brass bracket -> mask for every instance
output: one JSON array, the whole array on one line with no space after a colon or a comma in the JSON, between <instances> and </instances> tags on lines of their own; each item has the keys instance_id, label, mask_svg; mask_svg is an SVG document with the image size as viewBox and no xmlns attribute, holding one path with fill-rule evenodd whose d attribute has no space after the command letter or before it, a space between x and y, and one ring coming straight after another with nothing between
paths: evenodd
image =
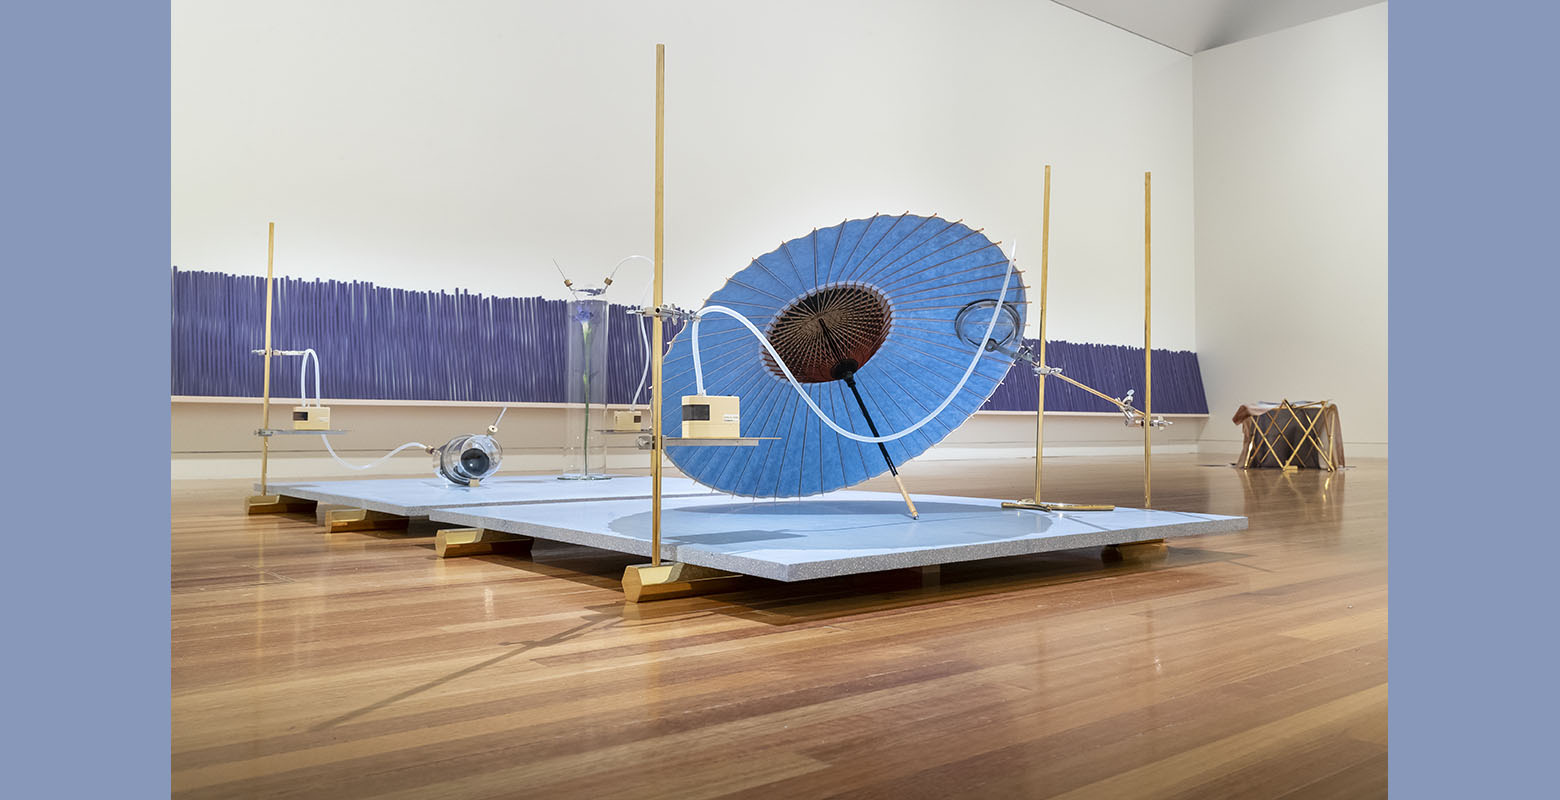
<instances>
[{"instance_id":1,"label":"brass bracket","mask_svg":"<svg viewBox=\"0 0 1560 800\"><path fill-rule=\"evenodd\" d=\"M354 531L395 530L407 528L409 521L407 517L364 509L334 509L325 511L325 532L330 533Z\"/></svg>"},{"instance_id":2,"label":"brass bracket","mask_svg":"<svg viewBox=\"0 0 1560 800\"><path fill-rule=\"evenodd\" d=\"M711 568L679 563L665 563L658 565L635 565L626 567L622 582L627 602L634 603L724 592L737 589L747 577Z\"/></svg>"},{"instance_id":3,"label":"brass bracket","mask_svg":"<svg viewBox=\"0 0 1560 800\"><path fill-rule=\"evenodd\" d=\"M435 553L440 558L448 558L477 555L498 554L529 555L535 540L530 537L478 528L453 528L438 530L435 541Z\"/></svg>"},{"instance_id":4,"label":"brass bracket","mask_svg":"<svg viewBox=\"0 0 1560 800\"><path fill-rule=\"evenodd\" d=\"M1166 557L1168 549L1164 539L1146 540L1105 546L1101 552L1102 560L1109 562L1156 560Z\"/></svg>"},{"instance_id":5,"label":"brass bracket","mask_svg":"<svg viewBox=\"0 0 1560 800\"><path fill-rule=\"evenodd\" d=\"M316 501L277 494L270 495L254 495L246 498L245 503L246 513L250 515L282 513L313 513L317 505Z\"/></svg>"}]
</instances>

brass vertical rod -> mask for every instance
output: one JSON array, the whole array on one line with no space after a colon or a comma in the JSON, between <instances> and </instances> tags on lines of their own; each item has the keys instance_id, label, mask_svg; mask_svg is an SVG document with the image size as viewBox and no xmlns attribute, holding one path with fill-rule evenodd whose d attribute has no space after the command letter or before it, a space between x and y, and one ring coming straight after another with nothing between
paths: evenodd
<instances>
[{"instance_id":1,"label":"brass vertical rod","mask_svg":"<svg viewBox=\"0 0 1560 800\"><path fill-rule=\"evenodd\" d=\"M1043 371L1046 366L1046 339L1048 272L1049 206L1051 179L1051 165L1046 165L1044 171L1041 272L1039 306L1040 314L1037 362L1042 369L1037 375L1037 393L1035 485L1033 499L1037 504L1042 501L1043 428L1045 408L1046 376Z\"/></svg>"},{"instance_id":2,"label":"brass vertical rod","mask_svg":"<svg viewBox=\"0 0 1560 800\"><path fill-rule=\"evenodd\" d=\"M269 222L268 227L268 241L265 310L265 317L262 410L262 431L270 431L270 379L273 356L272 345L272 317L274 262L274 222ZM268 495L268 448L270 435L262 435L261 491L261 495Z\"/></svg>"},{"instance_id":3,"label":"brass vertical rod","mask_svg":"<svg viewBox=\"0 0 1560 800\"><path fill-rule=\"evenodd\" d=\"M657 312L652 317L652 392L651 396L652 434L652 545L651 566L661 566L661 523L663 440L662 410L663 406L663 321L658 311L663 304L664 243L663 238L664 208L663 200L664 162L664 96L665 44L656 44L655 164L654 173L654 254L653 307Z\"/></svg>"},{"instance_id":4,"label":"brass vertical rod","mask_svg":"<svg viewBox=\"0 0 1560 800\"><path fill-rule=\"evenodd\" d=\"M1145 366L1144 407L1142 420L1144 435L1144 476L1145 508L1152 507L1151 478L1152 391L1151 306L1151 172L1145 172L1145 226L1144 230L1145 284L1145 313L1144 320Z\"/></svg>"},{"instance_id":5,"label":"brass vertical rod","mask_svg":"<svg viewBox=\"0 0 1560 800\"><path fill-rule=\"evenodd\" d=\"M1049 502L1042 499L1043 427L1045 408L1045 386L1047 378L1051 377L1046 360L1048 281L1050 181L1051 167L1046 164L1044 172L1044 186L1042 220L1042 253L1041 258L1039 348L1033 356L1037 374L1036 455L1034 496L1027 500L1002 503L1002 508L1037 510L1048 512L1111 511L1116 507L1110 504L1088 504ZM1125 409L1121 402L1058 372L1054 376Z\"/></svg>"}]
</instances>

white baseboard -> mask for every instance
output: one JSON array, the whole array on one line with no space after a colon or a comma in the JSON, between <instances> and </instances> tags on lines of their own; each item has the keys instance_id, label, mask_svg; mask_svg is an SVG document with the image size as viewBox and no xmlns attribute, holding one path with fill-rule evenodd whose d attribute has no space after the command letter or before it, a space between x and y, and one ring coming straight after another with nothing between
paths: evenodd
<instances>
[{"instance_id":1,"label":"white baseboard","mask_svg":"<svg viewBox=\"0 0 1560 800\"><path fill-rule=\"evenodd\" d=\"M431 457L418 451L396 456L370 471L353 472L342 467L327 456L296 453L276 453L269 458L268 479L278 482L319 479L324 476L346 479L357 477L412 477L434 475ZM176 480L219 479L258 479L259 458L255 455L211 454L175 454L171 461L171 479ZM920 455L915 461L964 461L1033 460L1033 447L937 446ZM1135 456L1142 454L1141 445L1101 444L1046 446L1046 457ZM564 464L559 454L504 454L502 472L535 472L562 471ZM648 453L631 450L607 453L608 470L648 469ZM1199 453L1199 446L1194 443L1155 445L1154 453L1158 455ZM348 463L369 463L375 456L355 454L342 454Z\"/></svg>"},{"instance_id":2,"label":"white baseboard","mask_svg":"<svg viewBox=\"0 0 1560 800\"><path fill-rule=\"evenodd\" d=\"M292 453L273 454L268 461L268 480L279 482L305 480L380 477L414 477L435 475L432 457L420 451L396 456L371 470L357 471L344 468L328 456ZM260 464L258 455L202 454L174 454L171 463L171 479L176 480L217 479L258 479ZM563 458L557 454L517 454L505 453L500 473L563 471ZM649 469L648 455L637 451L608 453L606 469ZM379 455L342 454L347 463L368 463Z\"/></svg>"},{"instance_id":3,"label":"white baseboard","mask_svg":"<svg viewBox=\"0 0 1560 800\"><path fill-rule=\"evenodd\" d=\"M998 447L933 447L915 460L941 461L994 459L1033 460L1034 450L1032 445L1027 447L1016 446ZM1086 444L1046 445L1044 452L1046 457L1108 456L1142 456L1142 444L1126 445L1111 443ZM1183 454L1196 454L1199 450L1197 443L1154 445L1153 449L1154 455Z\"/></svg>"},{"instance_id":4,"label":"white baseboard","mask_svg":"<svg viewBox=\"0 0 1560 800\"><path fill-rule=\"evenodd\" d=\"M258 440L253 436L259 404L253 400L176 400L172 407L173 435L171 473L173 479L258 479L259 468ZM357 404L344 402L336 423L352 432L331 439L348 463L367 464L409 438L436 445L456 434L481 430L494 418L492 404ZM979 412L917 460L1033 460L1033 413ZM521 405L509 410L498 438L504 449L504 472L562 472L565 407L538 404ZM269 476L276 481L383 476L406 477L433 475L432 458L419 450L405 452L370 471L352 471L338 465L325 454L318 437L278 437L271 442ZM1142 454L1141 431L1124 426L1118 414L1046 414L1047 456L1129 456ZM1207 423L1204 415L1174 415L1175 425L1154 435L1154 453L1175 454L1198 452L1199 439ZM607 457L607 469L646 469L649 464L649 454L632 448L627 442L612 441Z\"/></svg>"}]
</instances>

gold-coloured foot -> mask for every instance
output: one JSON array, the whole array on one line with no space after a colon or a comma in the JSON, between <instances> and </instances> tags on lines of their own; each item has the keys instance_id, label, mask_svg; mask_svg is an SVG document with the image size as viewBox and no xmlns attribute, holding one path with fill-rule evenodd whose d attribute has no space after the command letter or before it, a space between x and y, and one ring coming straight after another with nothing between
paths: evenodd
<instances>
[{"instance_id":1,"label":"gold-coloured foot","mask_svg":"<svg viewBox=\"0 0 1560 800\"><path fill-rule=\"evenodd\" d=\"M1105 546L1101 552L1102 560L1109 562L1156 560L1167 556L1168 549L1164 539L1155 539Z\"/></svg>"},{"instance_id":2,"label":"gold-coloured foot","mask_svg":"<svg viewBox=\"0 0 1560 800\"><path fill-rule=\"evenodd\" d=\"M435 547L436 555L441 558L491 554L529 555L535 539L520 535L476 528L440 529L436 534Z\"/></svg>"},{"instance_id":3,"label":"gold-coloured foot","mask_svg":"<svg viewBox=\"0 0 1560 800\"><path fill-rule=\"evenodd\" d=\"M325 533L356 531L389 530L405 529L408 525L408 518L397 515L363 509L333 509L325 512Z\"/></svg>"},{"instance_id":4,"label":"gold-coloured foot","mask_svg":"<svg viewBox=\"0 0 1560 800\"><path fill-rule=\"evenodd\" d=\"M1002 503L1002 508L1050 511L1111 511L1115 509L1115 505L1107 504L1084 504L1046 501L1038 502L1029 498L1019 501L1007 501Z\"/></svg>"},{"instance_id":5,"label":"gold-coloured foot","mask_svg":"<svg viewBox=\"0 0 1560 800\"><path fill-rule=\"evenodd\" d=\"M316 506L316 501L282 495L256 495L247 497L245 503L246 513L251 515L260 514L285 513L313 513Z\"/></svg>"},{"instance_id":6,"label":"gold-coloured foot","mask_svg":"<svg viewBox=\"0 0 1560 800\"><path fill-rule=\"evenodd\" d=\"M733 590L744 580L745 576L705 567L679 563L664 563L658 566L647 565L634 565L626 568L622 582L627 602L634 603L716 593Z\"/></svg>"}]
</instances>

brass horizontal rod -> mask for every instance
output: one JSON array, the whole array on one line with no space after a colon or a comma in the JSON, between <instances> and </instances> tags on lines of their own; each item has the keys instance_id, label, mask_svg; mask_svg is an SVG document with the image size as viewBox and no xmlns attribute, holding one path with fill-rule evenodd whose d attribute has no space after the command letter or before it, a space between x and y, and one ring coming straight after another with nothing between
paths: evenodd
<instances>
[{"instance_id":1,"label":"brass horizontal rod","mask_svg":"<svg viewBox=\"0 0 1560 800\"><path fill-rule=\"evenodd\" d=\"M1121 410L1125 411L1129 410L1137 410L1116 398L1111 397L1061 373L1051 373L1052 376L1063 380L1115 405Z\"/></svg>"}]
</instances>

